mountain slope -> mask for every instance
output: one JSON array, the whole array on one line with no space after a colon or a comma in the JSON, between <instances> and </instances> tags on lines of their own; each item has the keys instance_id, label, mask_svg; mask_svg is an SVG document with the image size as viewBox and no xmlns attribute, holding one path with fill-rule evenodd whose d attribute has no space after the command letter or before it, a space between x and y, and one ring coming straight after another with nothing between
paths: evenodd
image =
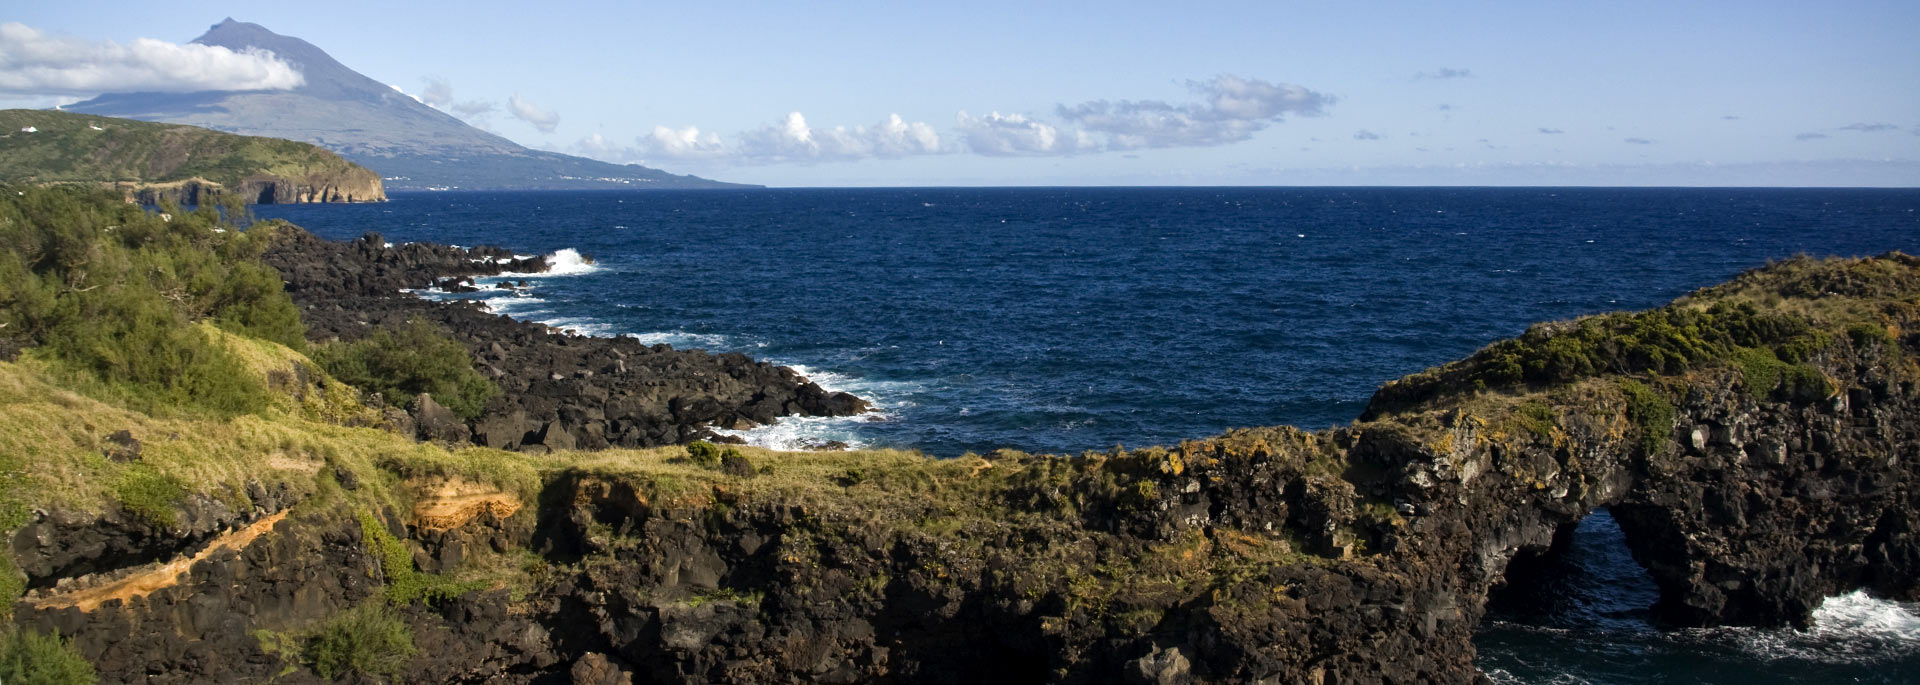
<instances>
[{"instance_id":1,"label":"mountain slope","mask_svg":"<svg viewBox=\"0 0 1920 685\"><path fill-rule=\"evenodd\" d=\"M193 125L241 134L277 137L314 143L379 172L393 189L457 188L468 189L699 188L740 186L633 165L618 165L562 154L528 149L500 136L480 130L344 66L311 43L228 18L193 42L238 50L249 48L268 50L302 70L306 83L289 91L209 91L190 93L113 93L66 107L73 112Z\"/></svg>"},{"instance_id":2,"label":"mountain slope","mask_svg":"<svg viewBox=\"0 0 1920 685\"><path fill-rule=\"evenodd\" d=\"M40 110L0 110L0 181L39 184L110 184L147 203L166 199L195 204L205 192L234 192L250 202L276 203L384 201L385 196L380 175L311 144L273 138L241 136L195 127Z\"/></svg>"}]
</instances>

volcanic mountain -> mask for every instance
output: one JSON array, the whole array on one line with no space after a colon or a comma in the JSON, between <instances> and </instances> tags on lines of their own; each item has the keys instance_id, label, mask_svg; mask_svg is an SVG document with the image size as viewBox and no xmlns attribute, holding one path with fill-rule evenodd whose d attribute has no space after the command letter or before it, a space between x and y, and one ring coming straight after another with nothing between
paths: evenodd
<instances>
[{"instance_id":1,"label":"volcanic mountain","mask_svg":"<svg viewBox=\"0 0 1920 685\"><path fill-rule=\"evenodd\" d=\"M741 187L736 185L634 165L619 165L553 152L534 150L474 127L339 63L318 47L298 38L280 35L261 26L228 18L192 42L237 50L263 49L296 66L304 76L304 84L288 91L207 91L187 93L111 93L64 108L74 112L191 125L247 135L276 137L313 143L382 174L391 190L439 188L482 189L693 188Z\"/></svg>"}]
</instances>

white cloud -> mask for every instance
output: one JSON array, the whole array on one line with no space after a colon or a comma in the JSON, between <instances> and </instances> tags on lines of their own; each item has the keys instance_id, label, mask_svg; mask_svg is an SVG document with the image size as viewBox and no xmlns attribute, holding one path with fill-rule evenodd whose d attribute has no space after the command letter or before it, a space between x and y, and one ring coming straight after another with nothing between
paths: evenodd
<instances>
[{"instance_id":1,"label":"white cloud","mask_svg":"<svg viewBox=\"0 0 1920 685\"><path fill-rule=\"evenodd\" d=\"M188 92L214 90L284 90L301 86L305 81L297 69L271 52L251 49L236 51L224 47L173 43L147 38L136 39L124 46L110 41L92 42L74 38L49 35L20 23L0 23L0 93L87 96L108 92Z\"/></svg>"},{"instance_id":2,"label":"white cloud","mask_svg":"<svg viewBox=\"0 0 1920 685\"><path fill-rule=\"evenodd\" d=\"M703 132L693 126L676 129L664 126L656 126L650 134L639 138L640 148L648 156L678 159L707 159L727 156L728 151L719 136L711 131Z\"/></svg>"},{"instance_id":3,"label":"white cloud","mask_svg":"<svg viewBox=\"0 0 1920 685\"><path fill-rule=\"evenodd\" d=\"M417 102L425 104L425 100L420 96L412 94L407 92L398 85L388 84L391 89L400 94L410 98Z\"/></svg>"},{"instance_id":4,"label":"white cloud","mask_svg":"<svg viewBox=\"0 0 1920 685\"><path fill-rule=\"evenodd\" d=\"M904 157L945 152L939 134L927 123L906 121L896 113L871 126L838 126L828 129L813 128L799 112L791 112L776 124L743 132L730 140L692 125L681 128L657 126L649 133L636 137L632 146L617 145L597 133L577 141L572 147L577 153L607 161L638 162L663 159L709 161L738 165L755 165L794 162L804 163Z\"/></svg>"},{"instance_id":5,"label":"white cloud","mask_svg":"<svg viewBox=\"0 0 1920 685\"><path fill-rule=\"evenodd\" d=\"M508 100L508 110L514 117L530 124L543 133L551 133L556 129L560 119L558 114L544 109L514 93Z\"/></svg>"},{"instance_id":6,"label":"white cloud","mask_svg":"<svg viewBox=\"0 0 1920 685\"><path fill-rule=\"evenodd\" d=\"M417 99L430 106L443 109L453 102L451 86L445 79L436 77L428 77L424 79L427 85Z\"/></svg>"},{"instance_id":7,"label":"white cloud","mask_svg":"<svg viewBox=\"0 0 1920 685\"><path fill-rule=\"evenodd\" d=\"M897 158L915 155L940 153L942 149L938 133L929 125L922 122L907 122L896 113L872 126L839 126L829 129L816 129L810 126L800 112L791 112L779 123L741 133L734 155L749 160L768 162L804 161L838 161L871 158Z\"/></svg>"},{"instance_id":8,"label":"white cloud","mask_svg":"<svg viewBox=\"0 0 1920 685\"><path fill-rule=\"evenodd\" d=\"M1102 148L1099 143L1083 131L1075 130L1064 134L1055 126L1028 118L1018 113L1002 115L998 111L977 118L962 110L957 116L957 125L966 141L968 149L977 154L992 156L1013 156L1071 154L1077 152L1095 152Z\"/></svg>"},{"instance_id":9,"label":"white cloud","mask_svg":"<svg viewBox=\"0 0 1920 685\"><path fill-rule=\"evenodd\" d=\"M1108 135L1108 147L1116 149L1214 146L1242 141L1287 115L1320 116L1336 98L1300 86L1222 75L1208 81L1189 81L1186 85L1205 102L1177 104L1154 100L1108 102L1102 99L1070 107L1061 105L1055 114L1092 132Z\"/></svg>"}]
</instances>

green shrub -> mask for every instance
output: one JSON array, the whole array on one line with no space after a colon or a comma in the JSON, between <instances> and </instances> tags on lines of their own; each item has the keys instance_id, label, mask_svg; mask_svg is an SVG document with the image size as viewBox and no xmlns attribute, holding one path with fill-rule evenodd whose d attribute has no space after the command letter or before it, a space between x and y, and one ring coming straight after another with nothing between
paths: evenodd
<instances>
[{"instance_id":1,"label":"green shrub","mask_svg":"<svg viewBox=\"0 0 1920 685\"><path fill-rule=\"evenodd\" d=\"M67 188L9 188L0 194L0 244L9 248L0 261L0 335L37 349L34 354L80 382L73 384L90 394L153 414L209 412L224 417L253 411L265 404L265 389L230 350L210 343L195 323L210 320L233 332L301 347L305 330L276 273L258 261L268 234L240 230L212 206L162 219L105 191Z\"/></svg>"},{"instance_id":2,"label":"green shrub","mask_svg":"<svg viewBox=\"0 0 1920 685\"><path fill-rule=\"evenodd\" d=\"M305 328L297 308L284 293L284 281L271 267L255 262L244 262L236 265L215 295L217 323L224 329L240 335L276 342L296 350L306 350Z\"/></svg>"},{"instance_id":3,"label":"green shrub","mask_svg":"<svg viewBox=\"0 0 1920 685\"><path fill-rule=\"evenodd\" d=\"M463 418L477 417L488 400L501 392L497 386L474 370L472 358L465 347L431 323L415 319L396 329L381 328L361 340L320 346L313 357L333 377L363 390L382 393L391 404L405 406L421 393L430 393L436 401Z\"/></svg>"},{"instance_id":4,"label":"green shrub","mask_svg":"<svg viewBox=\"0 0 1920 685\"><path fill-rule=\"evenodd\" d=\"M138 464L125 471L114 486L115 496L127 511L157 526L170 527L176 523L178 505L185 499L187 492L184 484L177 478L161 473L147 465Z\"/></svg>"},{"instance_id":5,"label":"green shrub","mask_svg":"<svg viewBox=\"0 0 1920 685\"><path fill-rule=\"evenodd\" d=\"M1766 349L1740 348L1732 355L1731 360L1741 371L1745 389L1751 395L1757 398L1764 398L1780 385L1783 369L1788 366L1779 360L1775 353Z\"/></svg>"},{"instance_id":6,"label":"green shrub","mask_svg":"<svg viewBox=\"0 0 1920 685\"><path fill-rule=\"evenodd\" d=\"M35 352L67 374L96 381L75 385L95 388L93 394L150 414L165 415L197 408L225 418L257 410L267 403L267 390L231 349L213 340L165 302L161 294L140 286L114 286L68 297L60 303L58 320L41 337L42 347Z\"/></svg>"},{"instance_id":7,"label":"green shrub","mask_svg":"<svg viewBox=\"0 0 1920 685\"><path fill-rule=\"evenodd\" d=\"M10 634L0 638L0 682L9 685L90 685L98 680L95 669L67 640L56 634L50 636L22 629L16 629Z\"/></svg>"},{"instance_id":8,"label":"green shrub","mask_svg":"<svg viewBox=\"0 0 1920 685\"><path fill-rule=\"evenodd\" d=\"M1631 380L1623 380L1620 385L1626 399L1626 412L1628 418L1639 430L1639 445L1645 455L1651 456L1657 453L1664 447L1670 436L1675 417L1675 409L1665 396L1642 383Z\"/></svg>"},{"instance_id":9,"label":"green shrub","mask_svg":"<svg viewBox=\"0 0 1920 685\"><path fill-rule=\"evenodd\" d=\"M730 446L723 448L705 441L693 441L686 446L686 455L683 459L687 462L704 468L715 469L722 469L729 460L739 460L745 463L745 456L736 448Z\"/></svg>"},{"instance_id":10,"label":"green shrub","mask_svg":"<svg viewBox=\"0 0 1920 685\"><path fill-rule=\"evenodd\" d=\"M1782 372L1782 383L1788 397L1796 401L1809 402L1827 398L1833 394L1833 387L1824 375L1818 369L1806 364L1793 364L1785 367Z\"/></svg>"},{"instance_id":11,"label":"green shrub","mask_svg":"<svg viewBox=\"0 0 1920 685\"><path fill-rule=\"evenodd\" d=\"M685 449L687 454L686 458L690 463L707 468L717 468L721 463L723 456L723 452L717 445L704 441L695 441L688 444Z\"/></svg>"},{"instance_id":12,"label":"green shrub","mask_svg":"<svg viewBox=\"0 0 1920 685\"><path fill-rule=\"evenodd\" d=\"M1896 341L1893 335L1885 326L1865 323L1857 323L1847 328L1847 334L1852 343L1857 347L1862 348L1878 346L1888 349L1896 349Z\"/></svg>"},{"instance_id":13,"label":"green shrub","mask_svg":"<svg viewBox=\"0 0 1920 685\"><path fill-rule=\"evenodd\" d=\"M400 675L408 662L417 652L410 627L394 610L383 602L371 601L331 617L310 641L306 649L306 659L321 677L334 681L354 673L392 679Z\"/></svg>"}]
</instances>

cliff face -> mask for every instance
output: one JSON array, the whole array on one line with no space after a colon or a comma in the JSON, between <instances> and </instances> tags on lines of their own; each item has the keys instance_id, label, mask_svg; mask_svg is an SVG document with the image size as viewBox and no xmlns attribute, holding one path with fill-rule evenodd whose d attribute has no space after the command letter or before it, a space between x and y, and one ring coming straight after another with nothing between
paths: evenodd
<instances>
[{"instance_id":1,"label":"cliff face","mask_svg":"<svg viewBox=\"0 0 1920 685\"><path fill-rule=\"evenodd\" d=\"M385 202L386 198L380 178L369 171L357 177L292 179L273 177L252 177L230 188L221 184L199 178L166 183L138 184L113 184L131 200L142 204L155 205L169 202L181 205L198 205L204 202L217 202L223 195L234 194L253 204L287 204L353 202Z\"/></svg>"},{"instance_id":2,"label":"cliff face","mask_svg":"<svg viewBox=\"0 0 1920 685\"><path fill-rule=\"evenodd\" d=\"M1578 350L1570 327L1551 327L1537 341L1571 369L1559 383L1474 386L1473 359L1384 388L1367 420L1325 431L1259 428L1166 447L1059 458L1011 453L937 461L900 453L724 454L705 467L699 454L677 451L550 462L517 479L462 472L451 457L416 466L400 455L373 467L341 456L313 466L322 485L262 490L249 513L214 515L187 504L181 521L228 517L235 526L292 511L250 544L222 548L192 524L155 532L82 515L43 513L14 535L11 548L33 589L14 609L19 624L70 635L109 680L164 673L182 680L312 678L302 660L245 631L294 636L368 601L394 606L419 648L395 673L406 682L865 682L1473 682L1473 632L1488 598L1517 556L1549 553L1556 534L1598 508L1608 506L1662 591L1656 613L1676 625L1802 625L1823 597L1860 588L1885 598L1920 598L1920 259L1891 254L1878 260L1787 263L1675 304L1671 316L1733 302L1761 303L1755 311L1669 332L1656 319L1608 320L1614 344ZM176 583L143 593L98 591L197 548L212 548ZM1657 373L1607 371L1667 342L1693 349ZM402 482L392 501L356 522L341 507L384 479ZM1747 326L1775 312L1803 318L1809 327ZM450 583L441 594L411 592L433 573ZM1492 348L1525 361L1532 348ZM90 608L75 597L112 596Z\"/></svg>"},{"instance_id":3,"label":"cliff face","mask_svg":"<svg viewBox=\"0 0 1920 685\"><path fill-rule=\"evenodd\" d=\"M375 202L387 200L380 175L312 145L283 140L240 136L205 129L51 111L9 110L0 113L0 181L37 184L105 184L120 190L131 200L153 205L165 201L193 205L224 195L236 195L248 203Z\"/></svg>"}]
</instances>

